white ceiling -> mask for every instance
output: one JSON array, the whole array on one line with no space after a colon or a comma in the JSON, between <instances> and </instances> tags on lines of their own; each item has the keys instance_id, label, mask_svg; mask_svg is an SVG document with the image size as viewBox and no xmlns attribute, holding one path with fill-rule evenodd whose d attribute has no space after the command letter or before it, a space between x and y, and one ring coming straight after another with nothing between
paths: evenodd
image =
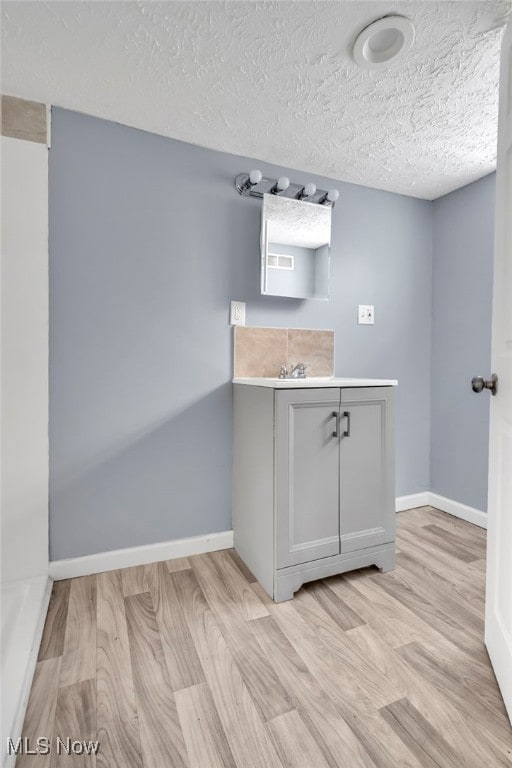
<instances>
[{"instance_id":1,"label":"white ceiling","mask_svg":"<svg viewBox=\"0 0 512 768\"><path fill-rule=\"evenodd\" d=\"M283 0L276 2L2 2L2 89L5 93L66 107L186 141L348 181L431 200L491 172L495 165L499 46L508 0L480 2L358 2L290 2ZM417 29L415 45L403 61L380 70L359 70L351 58L351 45L357 33L373 20L394 11L413 20Z\"/></svg>"}]
</instances>

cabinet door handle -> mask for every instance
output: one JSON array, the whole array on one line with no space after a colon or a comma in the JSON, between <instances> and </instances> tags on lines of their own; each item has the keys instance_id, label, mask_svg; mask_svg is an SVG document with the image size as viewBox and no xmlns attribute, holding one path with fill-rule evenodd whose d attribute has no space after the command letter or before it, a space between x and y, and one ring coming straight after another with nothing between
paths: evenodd
<instances>
[{"instance_id":1,"label":"cabinet door handle","mask_svg":"<svg viewBox=\"0 0 512 768\"><path fill-rule=\"evenodd\" d=\"M332 418L336 419L335 431L333 431L332 436L332 437L337 438L339 437L339 435L340 413L336 411L332 413Z\"/></svg>"},{"instance_id":2,"label":"cabinet door handle","mask_svg":"<svg viewBox=\"0 0 512 768\"><path fill-rule=\"evenodd\" d=\"M350 437L351 421L351 415L349 411L344 411L343 413L343 417L347 419L347 425L346 429L343 434L344 437Z\"/></svg>"}]
</instances>

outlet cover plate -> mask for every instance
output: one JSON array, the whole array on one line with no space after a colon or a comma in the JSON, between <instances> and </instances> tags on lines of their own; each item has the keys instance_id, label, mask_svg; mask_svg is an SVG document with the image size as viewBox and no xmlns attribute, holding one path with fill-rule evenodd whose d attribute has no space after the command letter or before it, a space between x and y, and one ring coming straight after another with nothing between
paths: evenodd
<instances>
[{"instance_id":1,"label":"outlet cover plate","mask_svg":"<svg viewBox=\"0 0 512 768\"><path fill-rule=\"evenodd\" d=\"M358 324L374 324L374 305L358 305Z\"/></svg>"},{"instance_id":2,"label":"outlet cover plate","mask_svg":"<svg viewBox=\"0 0 512 768\"><path fill-rule=\"evenodd\" d=\"M230 318L230 325L235 326L245 326L246 322L246 306L245 302L237 301L231 301Z\"/></svg>"}]
</instances>

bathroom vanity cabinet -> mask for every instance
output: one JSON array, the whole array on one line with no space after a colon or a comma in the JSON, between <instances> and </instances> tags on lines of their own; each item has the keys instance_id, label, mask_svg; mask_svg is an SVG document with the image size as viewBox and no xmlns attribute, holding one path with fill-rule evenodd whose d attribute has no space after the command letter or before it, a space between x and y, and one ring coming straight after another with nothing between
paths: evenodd
<instances>
[{"instance_id":1,"label":"bathroom vanity cabinet","mask_svg":"<svg viewBox=\"0 0 512 768\"><path fill-rule=\"evenodd\" d=\"M234 384L234 428L233 525L235 550L276 602L290 599L303 583L372 564L385 571L394 568L395 510L394 467L394 390L391 382L376 386L332 386L338 380L330 380L330 386L319 386L310 380L307 385L286 387L286 382L257 384L249 381Z\"/></svg>"}]
</instances>

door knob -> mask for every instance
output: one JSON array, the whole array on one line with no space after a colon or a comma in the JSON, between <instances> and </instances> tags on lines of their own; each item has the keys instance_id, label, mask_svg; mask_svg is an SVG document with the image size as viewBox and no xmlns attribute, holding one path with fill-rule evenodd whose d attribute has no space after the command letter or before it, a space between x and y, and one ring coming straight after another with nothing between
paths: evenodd
<instances>
[{"instance_id":1,"label":"door knob","mask_svg":"<svg viewBox=\"0 0 512 768\"><path fill-rule=\"evenodd\" d=\"M485 389L489 389L492 395L496 395L497 391L498 377L494 372L490 379L486 380L481 376L476 376L472 378L471 384L472 388L475 393L480 393Z\"/></svg>"}]
</instances>

